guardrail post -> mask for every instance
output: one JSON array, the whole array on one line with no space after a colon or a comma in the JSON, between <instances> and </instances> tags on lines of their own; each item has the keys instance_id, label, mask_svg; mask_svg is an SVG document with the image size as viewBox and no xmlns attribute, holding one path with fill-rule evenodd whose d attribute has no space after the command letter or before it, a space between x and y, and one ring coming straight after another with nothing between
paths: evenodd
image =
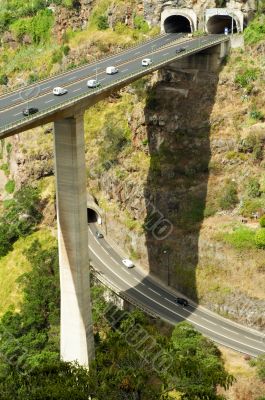
<instances>
[{"instance_id":1,"label":"guardrail post","mask_svg":"<svg viewBox=\"0 0 265 400\"><path fill-rule=\"evenodd\" d=\"M86 176L83 114L70 118L59 120L54 123L54 139L57 205L58 237L60 273L61 301L61 358L65 361L77 361L82 365L87 366L94 357L94 345L90 298L90 286L89 269L86 197Z\"/></svg>"}]
</instances>

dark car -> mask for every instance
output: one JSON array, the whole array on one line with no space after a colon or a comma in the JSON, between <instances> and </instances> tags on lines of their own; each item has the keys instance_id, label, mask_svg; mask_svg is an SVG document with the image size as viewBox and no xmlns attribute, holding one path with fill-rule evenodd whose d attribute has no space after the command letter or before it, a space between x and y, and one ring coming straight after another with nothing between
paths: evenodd
<instances>
[{"instance_id":1,"label":"dark car","mask_svg":"<svg viewBox=\"0 0 265 400\"><path fill-rule=\"evenodd\" d=\"M99 238L103 238L104 237L103 234L98 231L96 231L96 237Z\"/></svg>"},{"instance_id":2,"label":"dark car","mask_svg":"<svg viewBox=\"0 0 265 400\"><path fill-rule=\"evenodd\" d=\"M22 110L22 112L24 116L28 116L35 113L39 111L38 108L32 107L28 108L26 108Z\"/></svg>"},{"instance_id":3,"label":"dark car","mask_svg":"<svg viewBox=\"0 0 265 400\"><path fill-rule=\"evenodd\" d=\"M183 306L188 306L189 304L187 300L183 298L179 297L177 297L176 300L177 303Z\"/></svg>"},{"instance_id":4,"label":"dark car","mask_svg":"<svg viewBox=\"0 0 265 400\"><path fill-rule=\"evenodd\" d=\"M181 47L176 49L176 53L180 53L186 50L186 48L185 47Z\"/></svg>"}]
</instances>

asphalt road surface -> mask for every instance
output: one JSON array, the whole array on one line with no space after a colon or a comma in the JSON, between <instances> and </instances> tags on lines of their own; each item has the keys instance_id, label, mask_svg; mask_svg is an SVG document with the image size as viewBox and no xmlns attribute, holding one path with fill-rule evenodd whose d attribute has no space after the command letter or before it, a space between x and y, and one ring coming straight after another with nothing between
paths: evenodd
<instances>
[{"instance_id":1,"label":"asphalt road surface","mask_svg":"<svg viewBox=\"0 0 265 400\"><path fill-rule=\"evenodd\" d=\"M248 354L255 357L261 354L265 354L265 335L261 332L248 328L222 317L190 301L187 307L182 306L176 303L177 292L175 295L173 290L169 290L162 284L151 276L144 273L140 268L136 267L128 269L122 263L122 256L108 242L105 238L98 239L95 234L97 228L96 224L89 224L88 235L89 233L89 253L92 264L98 273L108 281L117 289L115 291L132 299L143 309L157 315L160 318L172 324L185 320L191 323L197 330L217 343L233 349L242 353Z\"/></svg>"},{"instance_id":2,"label":"asphalt road surface","mask_svg":"<svg viewBox=\"0 0 265 400\"><path fill-rule=\"evenodd\" d=\"M87 87L87 80L97 78L100 83L100 87L96 91L103 90L111 85L115 88L116 81L124 80L126 86L126 80L137 74L141 73L145 70L146 74L150 73L150 68L154 68L164 62L171 62L178 57L184 57L190 51L198 51L211 46L211 43L216 40L227 40L227 36L219 35L209 35L196 38L188 38L181 34L175 34L171 33L158 36L142 44L95 62L50 78L35 84L7 94L0 97L0 132L4 132L6 126L9 124L19 123L27 118L22 114L22 110L28 106L38 108L39 112L45 112L53 108L63 108L64 103L70 100L74 101L80 96L86 96L95 94L95 90ZM67 89L69 92L61 96L57 96L53 95L52 91L55 86L61 86ZM110 75L106 74L106 66L116 66L119 70L118 74ZM144 68L141 64L142 59L147 57L152 59L152 65ZM175 50L183 46L185 50L178 54ZM38 113L34 115L38 117Z\"/></svg>"}]
</instances>

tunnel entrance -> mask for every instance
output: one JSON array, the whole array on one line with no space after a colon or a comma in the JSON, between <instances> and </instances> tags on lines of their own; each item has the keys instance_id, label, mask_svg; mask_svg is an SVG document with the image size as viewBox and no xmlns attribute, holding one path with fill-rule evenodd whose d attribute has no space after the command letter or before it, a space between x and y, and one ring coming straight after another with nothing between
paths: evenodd
<instances>
[{"instance_id":1,"label":"tunnel entrance","mask_svg":"<svg viewBox=\"0 0 265 400\"><path fill-rule=\"evenodd\" d=\"M215 15L211 17L210 17L207 23L207 32L210 34L223 34L226 27L227 29L228 27L228 33L236 33L238 32L236 20L230 16L226 15Z\"/></svg>"},{"instance_id":2,"label":"tunnel entrance","mask_svg":"<svg viewBox=\"0 0 265 400\"><path fill-rule=\"evenodd\" d=\"M188 32L188 33L192 32L191 24L188 18L185 17L180 15L172 15L168 17L167 17L164 22L164 31L167 33L171 33Z\"/></svg>"},{"instance_id":3,"label":"tunnel entrance","mask_svg":"<svg viewBox=\"0 0 265 400\"><path fill-rule=\"evenodd\" d=\"M87 223L101 223L101 219L100 217L96 212L96 211L90 208L87 208Z\"/></svg>"}]
</instances>

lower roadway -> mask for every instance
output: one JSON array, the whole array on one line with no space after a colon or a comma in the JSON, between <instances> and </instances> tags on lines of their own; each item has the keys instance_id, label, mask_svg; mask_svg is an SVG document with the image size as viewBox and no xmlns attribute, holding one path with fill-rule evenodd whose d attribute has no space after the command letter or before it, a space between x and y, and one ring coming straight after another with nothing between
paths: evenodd
<instances>
[{"instance_id":1,"label":"lower roadway","mask_svg":"<svg viewBox=\"0 0 265 400\"><path fill-rule=\"evenodd\" d=\"M197 330L217 343L233 349L240 352L256 357L261 354L265 354L265 335L258 331L246 327L224 318L192 302L186 307L177 304L176 301L177 292L175 295L172 288L169 290L150 275L145 275L143 271L137 267L127 269L122 263L122 257L108 242L105 238L98 239L95 234L97 228L95 224L89 224L88 234L89 238L89 250L91 262L93 266L100 276L106 281L110 282L111 286L115 288L115 292L121 295L121 297L129 298L141 308L174 325L178 322L185 320L191 323Z\"/></svg>"}]
</instances>

